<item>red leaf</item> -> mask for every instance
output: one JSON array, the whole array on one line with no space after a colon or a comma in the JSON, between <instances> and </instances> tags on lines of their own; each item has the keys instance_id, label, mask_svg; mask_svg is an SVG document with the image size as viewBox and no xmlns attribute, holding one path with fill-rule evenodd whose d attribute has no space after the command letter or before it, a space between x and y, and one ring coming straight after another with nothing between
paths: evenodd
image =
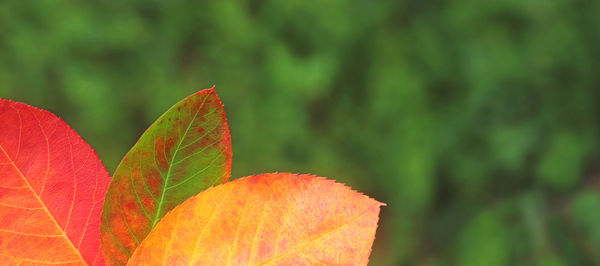
<instances>
[{"instance_id":1,"label":"red leaf","mask_svg":"<svg viewBox=\"0 0 600 266\"><path fill-rule=\"evenodd\" d=\"M100 247L100 218L104 197L110 181L110 177L93 149L72 130L65 122L48 112L20 103L0 99L0 264L78 264L103 265L104 261Z\"/></svg>"},{"instance_id":2,"label":"red leaf","mask_svg":"<svg viewBox=\"0 0 600 266\"><path fill-rule=\"evenodd\" d=\"M259 265L263 264L290 265L333 264L338 265L363 265L367 263L377 225L379 210L383 204L352 190L344 185L320 177L282 173L245 177L207 190L189 199L168 213L142 243L129 260L130 265Z\"/></svg>"}]
</instances>

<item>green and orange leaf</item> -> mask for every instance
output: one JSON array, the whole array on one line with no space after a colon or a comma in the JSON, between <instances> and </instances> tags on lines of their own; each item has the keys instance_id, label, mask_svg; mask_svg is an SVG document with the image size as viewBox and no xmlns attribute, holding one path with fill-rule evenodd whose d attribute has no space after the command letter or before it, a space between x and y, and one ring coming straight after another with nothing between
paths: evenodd
<instances>
[{"instance_id":1,"label":"green and orange leaf","mask_svg":"<svg viewBox=\"0 0 600 266\"><path fill-rule=\"evenodd\" d=\"M310 265L314 264L361 265L367 264L376 229L381 203L354 191L343 185L321 177L283 173L276 173L246 177L206 190L184 202L166 215L140 245L128 262L132 265Z\"/></svg>"},{"instance_id":2,"label":"green and orange leaf","mask_svg":"<svg viewBox=\"0 0 600 266\"><path fill-rule=\"evenodd\" d=\"M100 246L100 218L105 194L109 185L110 177L93 149L83 140L63 121L49 112L20 103L0 99L0 265L31 265L50 264L73 265L105 265Z\"/></svg>"},{"instance_id":3,"label":"green and orange leaf","mask_svg":"<svg viewBox=\"0 0 600 266\"><path fill-rule=\"evenodd\" d=\"M193 94L173 106L150 126L124 158L114 173L104 206L101 229L104 254L108 264L124 265L134 251L167 212L190 197L211 186L220 184L228 180L231 170L231 146L230 135L223 106L213 87Z\"/></svg>"}]
</instances>

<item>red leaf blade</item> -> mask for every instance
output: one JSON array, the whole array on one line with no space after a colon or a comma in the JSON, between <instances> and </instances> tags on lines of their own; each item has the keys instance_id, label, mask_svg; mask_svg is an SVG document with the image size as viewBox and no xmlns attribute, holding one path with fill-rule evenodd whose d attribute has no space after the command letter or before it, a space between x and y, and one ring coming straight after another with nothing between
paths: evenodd
<instances>
[{"instance_id":1,"label":"red leaf blade","mask_svg":"<svg viewBox=\"0 0 600 266\"><path fill-rule=\"evenodd\" d=\"M132 265L153 265L157 264L172 265L191 264L214 265L248 265L269 264L286 265L309 264L367 264L377 225L379 210L383 204L354 191L343 185L327 179L308 175L298 175L282 173L245 177L207 190L187 200L164 217L138 248L128 263Z\"/></svg>"},{"instance_id":2,"label":"red leaf blade","mask_svg":"<svg viewBox=\"0 0 600 266\"><path fill-rule=\"evenodd\" d=\"M100 250L100 218L104 197L110 181L110 177L93 149L64 122L49 112L0 98L0 263L46 263L103 265L104 261Z\"/></svg>"}]
</instances>

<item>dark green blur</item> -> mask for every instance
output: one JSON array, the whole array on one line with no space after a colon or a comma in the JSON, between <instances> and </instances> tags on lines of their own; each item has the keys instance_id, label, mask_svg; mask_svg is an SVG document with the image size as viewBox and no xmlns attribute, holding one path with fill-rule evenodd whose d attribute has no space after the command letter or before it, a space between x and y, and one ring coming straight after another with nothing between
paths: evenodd
<instances>
[{"instance_id":1,"label":"dark green blur","mask_svg":"<svg viewBox=\"0 0 600 266\"><path fill-rule=\"evenodd\" d=\"M600 133L600 1L585 0L429 1L326 0L182 1L15 1L0 1L0 96L34 105L59 115L96 149L110 173L144 130L166 109L192 92L215 85L224 103L233 137L233 177L276 171L311 173L335 179L388 204L383 210L371 259L372 265L463 265L467 266L524 265L600 265Z\"/></svg>"}]
</instances>

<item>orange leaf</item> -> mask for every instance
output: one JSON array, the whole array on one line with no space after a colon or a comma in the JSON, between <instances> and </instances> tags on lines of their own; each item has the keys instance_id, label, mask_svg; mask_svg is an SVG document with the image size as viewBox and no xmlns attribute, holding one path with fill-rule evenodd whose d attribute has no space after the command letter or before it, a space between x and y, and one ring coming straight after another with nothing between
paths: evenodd
<instances>
[{"instance_id":1,"label":"orange leaf","mask_svg":"<svg viewBox=\"0 0 600 266\"><path fill-rule=\"evenodd\" d=\"M130 265L185 265L192 264L215 265L247 265L270 264L288 265L297 264L367 264L377 225L379 210L383 204L354 191L343 185L321 177L283 173L276 173L245 177L207 190L187 200L167 214L136 250L129 261Z\"/></svg>"},{"instance_id":2,"label":"orange leaf","mask_svg":"<svg viewBox=\"0 0 600 266\"><path fill-rule=\"evenodd\" d=\"M104 261L100 247L100 218L104 197L110 181L110 177L93 149L83 140L65 123L51 113L20 103L0 99L0 265L35 264L103 265Z\"/></svg>"}]
</instances>

